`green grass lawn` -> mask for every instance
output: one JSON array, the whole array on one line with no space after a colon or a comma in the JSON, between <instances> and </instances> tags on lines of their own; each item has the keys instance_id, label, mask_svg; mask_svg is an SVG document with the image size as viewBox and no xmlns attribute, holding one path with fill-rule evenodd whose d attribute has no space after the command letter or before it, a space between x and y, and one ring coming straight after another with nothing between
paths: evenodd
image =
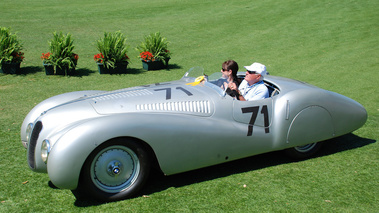
<instances>
[{"instance_id":1,"label":"green grass lawn","mask_svg":"<svg viewBox=\"0 0 379 213\"><path fill-rule=\"evenodd\" d=\"M125 0L121 1L79 1L1 0L0 15L0 26L10 27L24 43L25 59L22 65L22 75L0 75L0 212L111 212L115 211L136 212L377 212L379 204L379 144L379 105L378 85L379 81L379 0L324 1L268 0L263 1L239 0L230 1L170 0L140 1ZM20 142L20 127L25 116L36 104L49 97L63 93L80 90L111 90L179 79L192 66L202 66L209 73L219 71L223 61L234 58L241 67L256 62L265 64L270 74L297 79L347 96L360 102L368 111L368 122L360 129L350 134L329 141L317 156L311 159L297 162L291 161L278 152L260 155L217 166L166 177L155 172L141 193L134 198L118 202L102 204L88 200L68 190L57 189L49 185L48 174L33 173L27 166L26 151ZM97 53L95 42L105 31L112 32L119 30L127 36L130 47L128 54L131 58L130 73L122 75L100 75L92 56ZM75 40L75 52L79 54L78 75L68 77L44 75L40 54L48 52L48 43L54 31L70 32ZM144 71L134 48L141 42L144 36L158 31L170 41L169 49L173 53L169 69L157 71Z\"/></svg>"}]
</instances>

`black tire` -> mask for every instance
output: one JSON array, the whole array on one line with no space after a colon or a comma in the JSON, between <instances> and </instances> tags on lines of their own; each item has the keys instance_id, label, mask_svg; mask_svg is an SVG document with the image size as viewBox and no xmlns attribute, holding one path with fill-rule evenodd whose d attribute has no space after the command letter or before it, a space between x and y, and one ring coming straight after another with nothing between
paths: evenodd
<instances>
[{"instance_id":1,"label":"black tire","mask_svg":"<svg viewBox=\"0 0 379 213\"><path fill-rule=\"evenodd\" d=\"M127 139L114 139L101 145L94 150L87 159L83 167L80 180L80 191L88 196L90 196L100 201L115 201L125 199L131 197L142 188L148 178L150 171L150 159L147 152L141 144L133 140Z\"/></svg>"},{"instance_id":2,"label":"black tire","mask_svg":"<svg viewBox=\"0 0 379 213\"><path fill-rule=\"evenodd\" d=\"M285 151L284 149L284 153L291 158L296 159L303 159L308 158L314 155L321 147L321 143L312 143L302 146L298 146L286 149Z\"/></svg>"}]
</instances>

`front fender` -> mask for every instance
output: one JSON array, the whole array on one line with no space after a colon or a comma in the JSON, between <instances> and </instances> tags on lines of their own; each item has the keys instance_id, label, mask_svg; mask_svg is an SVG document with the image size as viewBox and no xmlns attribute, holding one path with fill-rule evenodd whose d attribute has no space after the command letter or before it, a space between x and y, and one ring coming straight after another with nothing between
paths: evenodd
<instances>
[{"instance_id":1,"label":"front fender","mask_svg":"<svg viewBox=\"0 0 379 213\"><path fill-rule=\"evenodd\" d=\"M84 164L87 158L94 149L101 144L113 138L138 135L140 125L136 125L134 122L137 118L135 114L125 114L121 115L114 115L90 119L74 127L61 137L54 145L49 155L47 166L48 175L53 184L60 188L64 188L73 190L77 188L82 167Z\"/></svg>"},{"instance_id":2,"label":"front fender","mask_svg":"<svg viewBox=\"0 0 379 213\"><path fill-rule=\"evenodd\" d=\"M43 101L38 104L28 113L23 122L21 128L21 140L22 140L25 145L26 143L26 129L28 124L30 123L34 123L35 121L43 112L48 110L56 106L81 97L103 92L104 91L93 90L89 90L87 91L79 91L66 93L51 97Z\"/></svg>"}]
</instances>

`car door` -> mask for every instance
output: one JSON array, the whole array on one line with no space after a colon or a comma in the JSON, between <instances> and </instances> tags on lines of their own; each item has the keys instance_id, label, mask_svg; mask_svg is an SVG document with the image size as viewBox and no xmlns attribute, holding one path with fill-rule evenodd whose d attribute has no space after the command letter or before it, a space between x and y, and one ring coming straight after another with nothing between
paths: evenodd
<instances>
[{"instance_id":1,"label":"car door","mask_svg":"<svg viewBox=\"0 0 379 213\"><path fill-rule=\"evenodd\" d=\"M252 136L257 134L262 136L262 135L270 133L270 126L272 121L273 109L272 102L273 102L272 98L266 98L266 99L251 101L241 101L235 100L233 106L233 116L234 120L240 123L246 124L246 136Z\"/></svg>"}]
</instances>

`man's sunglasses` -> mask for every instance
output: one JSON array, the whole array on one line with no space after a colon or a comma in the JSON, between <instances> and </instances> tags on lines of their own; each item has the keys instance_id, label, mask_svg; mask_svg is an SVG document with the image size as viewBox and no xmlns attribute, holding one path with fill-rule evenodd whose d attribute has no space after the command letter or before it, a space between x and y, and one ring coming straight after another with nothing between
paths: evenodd
<instances>
[{"instance_id":1,"label":"man's sunglasses","mask_svg":"<svg viewBox=\"0 0 379 213\"><path fill-rule=\"evenodd\" d=\"M248 73L251 74L259 74L255 71L251 71L247 70Z\"/></svg>"}]
</instances>

